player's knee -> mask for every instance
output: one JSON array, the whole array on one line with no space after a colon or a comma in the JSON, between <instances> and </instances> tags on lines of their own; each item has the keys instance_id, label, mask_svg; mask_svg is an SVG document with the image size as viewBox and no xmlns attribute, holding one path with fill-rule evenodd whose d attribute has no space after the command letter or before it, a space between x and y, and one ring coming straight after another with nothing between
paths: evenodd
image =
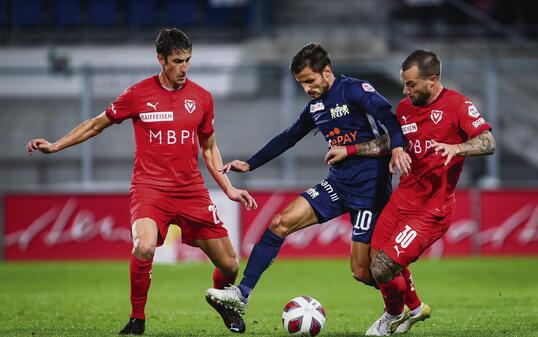
<instances>
[{"instance_id":1,"label":"player's knee","mask_svg":"<svg viewBox=\"0 0 538 337\"><path fill-rule=\"evenodd\" d=\"M354 279L365 284L370 285L372 284L374 280L369 268L369 266L360 266L353 268L352 273Z\"/></svg>"},{"instance_id":2,"label":"player's knee","mask_svg":"<svg viewBox=\"0 0 538 337\"><path fill-rule=\"evenodd\" d=\"M148 260L154 257L155 249L156 248L155 243L145 242L142 240L136 240L133 249L133 255L139 259L144 260Z\"/></svg>"},{"instance_id":3,"label":"player's knee","mask_svg":"<svg viewBox=\"0 0 538 337\"><path fill-rule=\"evenodd\" d=\"M371 272L374 279L376 283L380 284L386 283L392 280L394 277L389 266L385 265L383 261L381 259L377 258L372 262L371 267Z\"/></svg>"},{"instance_id":4,"label":"player's knee","mask_svg":"<svg viewBox=\"0 0 538 337\"><path fill-rule=\"evenodd\" d=\"M290 234L290 229L288 225L286 223L282 214L279 213L274 216L273 217L269 225L269 230L270 230L277 235L284 238L285 237L289 234Z\"/></svg>"}]
</instances>

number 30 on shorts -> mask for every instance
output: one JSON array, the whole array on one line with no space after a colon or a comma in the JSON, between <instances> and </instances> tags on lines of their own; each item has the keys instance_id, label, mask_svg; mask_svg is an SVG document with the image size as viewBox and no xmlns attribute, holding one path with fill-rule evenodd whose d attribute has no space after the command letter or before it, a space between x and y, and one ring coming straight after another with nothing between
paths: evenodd
<instances>
[{"instance_id":1,"label":"number 30 on shorts","mask_svg":"<svg viewBox=\"0 0 538 337\"><path fill-rule=\"evenodd\" d=\"M222 222L221 221L219 218L217 211L216 205L212 204L208 206L208 210L212 213L214 224L218 224Z\"/></svg>"},{"instance_id":2,"label":"number 30 on shorts","mask_svg":"<svg viewBox=\"0 0 538 337\"><path fill-rule=\"evenodd\" d=\"M406 225L404 230L402 231L396 236L395 241L403 248L407 248L415 238L417 236L417 232L410 227L410 226Z\"/></svg>"}]
</instances>

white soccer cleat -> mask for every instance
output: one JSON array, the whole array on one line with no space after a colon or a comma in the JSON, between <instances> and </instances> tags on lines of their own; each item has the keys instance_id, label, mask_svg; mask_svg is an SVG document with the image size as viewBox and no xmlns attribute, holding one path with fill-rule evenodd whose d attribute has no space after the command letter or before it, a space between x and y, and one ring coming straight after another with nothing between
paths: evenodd
<instances>
[{"instance_id":1,"label":"white soccer cleat","mask_svg":"<svg viewBox=\"0 0 538 337\"><path fill-rule=\"evenodd\" d=\"M395 331L395 333L405 333L410 330L411 326L416 323L420 321L423 321L431 317L431 310L430 306L424 303L422 305L422 310L416 315L411 315L408 319L398 326L398 327Z\"/></svg>"},{"instance_id":2,"label":"white soccer cleat","mask_svg":"<svg viewBox=\"0 0 538 337\"><path fill-rule=\"evenodd\" d=\"M232 285L223 289L219 289L211 288L207 290L206 294L206 298L211 301L214 301L242 315L245 314L248 304L248 299L243 296L240 291L238 287Z\"/></svg>"},{"instance_id":3,"label":"white soccer cleat","mask_svg":"<svg viewBox=\"0 0 538 337\"><path fill-rule=\"evenodd\" d=\"M384 312L379 319L372 324L365 334L367 336L389 336L393 334L401 323L405 321L409 318L410 314L409 308L404 307L403 315L399 318L391 316Z\"/></svg>"}]
</instances>

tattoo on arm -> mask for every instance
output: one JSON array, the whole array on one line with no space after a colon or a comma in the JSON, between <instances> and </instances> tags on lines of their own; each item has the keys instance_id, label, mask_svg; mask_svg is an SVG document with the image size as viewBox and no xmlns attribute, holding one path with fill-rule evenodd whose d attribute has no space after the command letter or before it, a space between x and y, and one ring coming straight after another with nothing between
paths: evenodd
<instances>
[{"instance_id":1,"label":"tattoo on arm","mask_svg":"<svg viewBox=\"0 0 538 337\"><path fill-rule=\"evenodd\" d=\"M476 156L494 154L496 146L493 136L489 130L488 130L473 138L464 143L460 144L460 150L458 155L463 156Z\"/></svg>"},{"instance_id":2,"label":"tattoo on arm","mask_svg":"<svg viewBox=\"0 0 538 337\"><path fill-rule=\"evenodd\" d=\"M402 271L403 267L395 262L382 251L381 250L372 263L371 267L371 271L375 280L378 284L381 283L386 283L392 280L397 275Z\"/></svg>"},{"instance_id":3,"label":"tattoo on arm","mask_svg":"<svg viewBox=\"0 0 538 337\"><path fill-rule=\"evenodd\" d=\"M376 157L381 156L386 156L390 154L391 147L390 146L390 139L387 133L370 141L356 144L357 151L356 155Z\"/></svg>"}]
</instances>

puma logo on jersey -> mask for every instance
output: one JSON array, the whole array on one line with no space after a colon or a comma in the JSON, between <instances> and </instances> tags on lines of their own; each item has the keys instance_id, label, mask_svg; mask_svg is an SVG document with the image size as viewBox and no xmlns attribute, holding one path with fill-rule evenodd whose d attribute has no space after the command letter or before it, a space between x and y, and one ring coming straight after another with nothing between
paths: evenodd
<instances>
[{"instance_id":1,"label":"puma logo on jersey","mask_svg":"<svg viewBox=\"0 0 538 337\"><path fill-rule=\"evenodd\" d=\"M184 106L187 111L191 114L193 113L196 108L196 104L195 101L191 100L185 100L184 102Z\"/></svg>"},{"instance_id":2,"label":"puma logo on jersey","mask_svg":"<svg viewBox=\"0 0 538 337\"><path fill-rule=\"evenodd\" d=\"M146 105L153 108L155 112L156 110L157 112L157 108L156 108L158 104L158 102L157 102L154 104L150 103L152 102L147 102Z\"/></svg>"}]
</instances>

